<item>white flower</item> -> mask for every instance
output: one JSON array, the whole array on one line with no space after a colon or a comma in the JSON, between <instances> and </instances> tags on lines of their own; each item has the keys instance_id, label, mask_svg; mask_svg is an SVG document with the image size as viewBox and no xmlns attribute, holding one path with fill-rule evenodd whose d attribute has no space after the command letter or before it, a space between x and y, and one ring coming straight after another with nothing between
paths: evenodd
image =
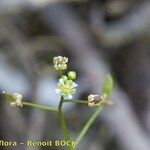
<instances>
[{"instance_id":1,"label":"white flower","mask_svg":"<svg viewBox=\"0 0 150 150\"><path fill-rule=\"evenodd\" d=\"M78 85L74 82L71 80L64 80L61 78L60 77L58 84L57 85L57 89L55 89L55 92L59 94L65 98L66 99L72 99L73 98L72 93L73 95L76 91L76 89L75 89Z\"/></svg>"},{"instance_id":2,"label":"white flower","mask_svg":"<svg viewBox=\"0 0 150 150\"><path fill-rule=\"evenodd\" d=\"M4 95L6 99L9 103L11 106L21 106L22 107L23 106L22 101L22 95L18 93L8 94L4 93Z\"/></svg>"},{"instance_id":3,"label":"white flower","mask_svg":"<svg viewBox=\"0 0 150 150\"><path fill-rule=\"evenodd\" d=\"M54 68L57 70L63 70L67 69L67 65L68 59L67 57L58 56L53 58Z\"/></svg>"},{"instance_id":4,"label":"white flower","mask_svg":"<svg viewBox=\"0 0 150 150\"><path fill-rule=\"evenodd\" d=\"M88 106L91 107L99 106L101 103L103 99L102 97L98 95L90 94L88 97Z\"/></svg>"},{"instance_id":5,"label":"white flower","mask_svg":"<svg viewBox=\"0 0 150 150\"><path fill-rule=\"evenodd\" d=\"M22 98L23 96L22 95L18 93L14 93L13 96L15 100L15 102L11 102L10 105L13 106L21 106L22 107L23 106L22 102Z\"/></svg>"}]
</instances>

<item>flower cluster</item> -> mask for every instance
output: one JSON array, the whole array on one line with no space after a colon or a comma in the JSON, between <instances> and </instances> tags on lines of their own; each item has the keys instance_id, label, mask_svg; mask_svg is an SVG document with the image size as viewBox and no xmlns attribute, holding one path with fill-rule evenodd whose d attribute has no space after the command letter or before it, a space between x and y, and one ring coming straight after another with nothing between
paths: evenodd
<instances>
[{"instance_id":1,"label":"flower cluster","mask_svg":"<svg viewBox=\"0 0 150 150\"><path fill-rule=\"evenodd\" d=\"M9 103L11 106L18 106L22 107L23 106L22 101L22 97L24 97L20 94L19 93L7 94L4 92L3 93L5 98Z\"/></svg>"},{"instance_id":2,"label":"flower cluster","mask_svg":"<svg viewBox=\"0 0 150 150\"><path fill-rule=\"evenodd\" d=\"M61 75L61 79L60 77L58 84L57 82L57 88L55 90L56 93L60 94L63 98L67 99L71 99L74 97L72 96L76 91L76 87L78 86L74 81L76 78L76 72L74 71L69 71L67 75ZM58 57L54 57L53 61L54 65L54 68L57 70L63 70L67 69L67 66L68 58L60 56L56 56Z\"/></svg>"},{"instance_id":3,"label":"flower cluster","mask_svg":"<svg viewBox=\"0 0 150 150\"><path fill-rule=\"evenodd\" d=\"M66 99L72 99L73 98L72 93L73 95L76 91L76 89L75 89L78 85L74 82L73 81L68 79L66 81L64 78L60 78L58 84L57 83L57 88L55 90L56 93L58 93Z\"/></svg>"},{"instance_id":4,"label":"flower cluster","mask_svg":"<svg viewBox=\"0 0 150 150\"><path fill-rule=\"evenodd\" d=\"M67 69L67 66L68 58L60 56L55 57L53 58L54 68L57 70L63 70Z\"/></svg>"}]
</instances>

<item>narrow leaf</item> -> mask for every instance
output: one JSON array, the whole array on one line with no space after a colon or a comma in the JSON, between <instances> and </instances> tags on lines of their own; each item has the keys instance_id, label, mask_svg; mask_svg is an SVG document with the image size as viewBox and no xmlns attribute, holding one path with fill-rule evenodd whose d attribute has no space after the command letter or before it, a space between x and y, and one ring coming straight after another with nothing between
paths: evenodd
<instances>
[{"instance_id":1,"label":"narrow leaf","mask_svg":"<svg viewBox=\"0 0 150 150\"><path fill-rule=\"evenodd\" d=\"M104 82L102 90L104 97L107 99L111 96L113 88L113 77L111 75L107 75L107 76Z\"/></svg>"}]
</instances>

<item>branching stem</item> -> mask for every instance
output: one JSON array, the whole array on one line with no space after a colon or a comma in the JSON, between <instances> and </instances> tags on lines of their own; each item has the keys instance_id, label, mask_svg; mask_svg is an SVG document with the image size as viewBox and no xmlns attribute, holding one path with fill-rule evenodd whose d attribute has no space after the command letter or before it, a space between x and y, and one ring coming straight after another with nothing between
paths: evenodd
<instances>
[{"instance_id":1,"label":"branching stem","mask_svg":"<svg viewBox=\"0 0 150 150\"><path fill-rule=\"evenodd\" d=\"M24 106L28 106L41 109L53 112L58 112L58 110L54 108L48 107L50 106L42 105L37 103L29 102L22 101L22 103Z\"/></svg>"}]
</instances>

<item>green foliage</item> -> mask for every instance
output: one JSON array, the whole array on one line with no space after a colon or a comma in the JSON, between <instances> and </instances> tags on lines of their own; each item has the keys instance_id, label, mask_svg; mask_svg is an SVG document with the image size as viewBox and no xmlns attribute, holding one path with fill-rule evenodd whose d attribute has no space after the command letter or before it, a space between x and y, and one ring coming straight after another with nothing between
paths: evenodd
<instances>
[{"instance_id":1,"label":"green foliage","mask_svg":"<svg viewBox=\"0 0 150 150\"><path fill-rule=\"evenodd\" d=\"M107 76L103 84L103 86L102 90L104 98L107 99L111 96L113 88L114 80L113 82L113 77L111 75L107 75Z\"/></svg>"}]
</instances>

